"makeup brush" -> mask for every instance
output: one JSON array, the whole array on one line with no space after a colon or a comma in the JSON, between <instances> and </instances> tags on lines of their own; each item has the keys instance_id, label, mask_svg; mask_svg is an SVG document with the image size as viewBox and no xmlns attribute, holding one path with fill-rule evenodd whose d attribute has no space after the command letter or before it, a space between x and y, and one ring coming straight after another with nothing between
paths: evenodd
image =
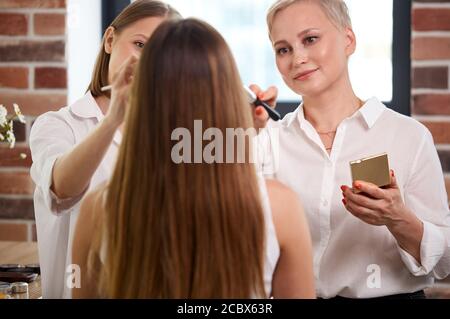
<instances>
[{"instance_id":1,"label":"makeup brush","mask_svg":"<svg viewBox=\"0 0 450 319\"><path fill-rule=\"evenodd\" d=\"M265 102L260 100L255 94L255 93L246 86L244 86L244 91L245 89L248 99L249 103L253 104L256 106L262 106L268 112L269 116L272 120L277 121L281 119L281 115L276 110L271 107L266 103Z\"/></svg>"},{"instance_id":2,"label":"makeup brush","mask_svg":"<svg viewBox=\"0 0 450 319\"><path fill-rule=\"evenodd\" d=\"M107 85L109 86L105 86L101 88L102 93L103 92L108 91L112 89L112 85Z\"/></svg>"}]
</instances>

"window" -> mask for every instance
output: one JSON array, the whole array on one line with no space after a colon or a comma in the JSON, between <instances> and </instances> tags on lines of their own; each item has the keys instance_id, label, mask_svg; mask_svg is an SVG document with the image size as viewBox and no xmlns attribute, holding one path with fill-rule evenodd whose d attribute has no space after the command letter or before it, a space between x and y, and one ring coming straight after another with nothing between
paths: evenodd
<instances>
[{"instance_id":1,"label":"window","mask_svg":"<svg viewBox=\"0 0 450 319\"><path fill-rule=\"evenodd\" d=\"M350 60L350 74L355 91L361 98L365 99L376 96L385 102L388 106L406 115L410 115L410 22L411 0L406 0L346 0L352 19L358 43L357 51ZM279 89L279 104L277 108L283 115L293 110L299 104L300 98L285 85L276 69L273 51L267 34L266 15L268 9L275 0L229 0L225 1L197 0L165 0L172 5L185 17L195 17L205 20L219 30L230 46L236 59L243 82L247 84L256 83L264 87L275 84ZM119 12L130 0L122 0L110 1L103 0L110 12Z\"/></svg>"},{"instance_id":2,"label":"window","mask_svg":"<svg viewBox=\"0 0 450 319\"><path fill-rule=\"evenodd\" d=\"M111 23L114 19L130 2L130 0L102 0L102 36L106 29Z\"/></svg>"}]
</instances>

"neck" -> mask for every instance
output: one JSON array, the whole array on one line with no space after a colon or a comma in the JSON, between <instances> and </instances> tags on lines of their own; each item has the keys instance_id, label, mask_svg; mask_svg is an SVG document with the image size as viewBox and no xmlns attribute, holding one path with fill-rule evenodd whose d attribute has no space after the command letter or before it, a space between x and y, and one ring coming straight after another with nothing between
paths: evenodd
<instances>
[{"instance_id":1,"label":"neck","mask_svg":"<svg viewBox=\"0 0 450 319\"><path fill-rule=\"evenodd\" d=\"M107 97L103 95L94 98L100 109L105 116L109 108L110 99Z\"/></svg>"},{"instance_id":2,"label":"neck","mask_svg":"<svg viewBox=\"0 0 450 319\"><path fill-rule=\"evenodd\" d=\"M348 76L341 81L333 84L333 85L317 95L303 96L304 113L305 119L309 121L318 132L330 132L335 131L341 122L346 118L352 115L355 111L361 107L361 101L355 94L351 86Z\"/></svg>"}]
</instances>

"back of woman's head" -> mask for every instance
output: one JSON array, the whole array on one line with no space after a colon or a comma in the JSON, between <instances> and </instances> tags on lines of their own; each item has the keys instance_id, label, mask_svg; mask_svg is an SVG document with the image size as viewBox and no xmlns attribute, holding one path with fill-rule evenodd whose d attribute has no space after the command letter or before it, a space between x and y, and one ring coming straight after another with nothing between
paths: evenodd
<instances>
[{"instance_id":1,"label":"back of woman's head","mask_svg":"<svg viewBox=\"0 0 450 319\"><path fill-rule=\"evenodd\" d=\"M204 129L215 128L225 134L226 128L249 128L252 123L251 111L242 91L242 84L230 50L219 33L206 23L193 19L165 22L156 31L144 49L135 77L130 108L127 115L126 126L116 169L108 190L107 222L108 254L103 274L103 285L106 296L113 297L210 298L248 298L252 296L264 296L263 272L265 227L255 169L249 161L242 163L200 163L193 158L202 154L203 144L190 140L192 148L192 163L175 163L172 158L172 131L181 128L187 129L193 139L202 139ZM203 130L194 133L194 120L201 121ZM216 152L226 149L219 143Z\"/></svg>"},{"instance_id":2,"label":"back of woman's head","mask_svg":"<svg viewBox=\"0 0 450 319\"><path fill-rule=\"evenodd\" d=\"M124 9L121 12L113 21L109 27L113 27L116 33L119 33L130 25L142 19L152 17L167 17L168 19L177 18L181 18L180 14L175 9L161 1L155 0L136 0L130 4ZM100 96L104 94L100 89L108 84L108 74L110 55L105 52L105 37L103 37L101 46L94 68L91 81L88 88L94 97Z\"/></svg>"}]
</instances>

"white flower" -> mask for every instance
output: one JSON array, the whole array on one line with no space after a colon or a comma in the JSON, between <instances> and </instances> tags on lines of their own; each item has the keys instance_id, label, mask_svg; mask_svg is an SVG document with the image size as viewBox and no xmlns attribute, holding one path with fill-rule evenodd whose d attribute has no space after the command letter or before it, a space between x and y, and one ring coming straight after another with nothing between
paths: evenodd
<instances>
[{"instance_id":1,"label":"white flower","mask_svg":"<svg viewBox=\"0 0 450 319\"><path fill-rule=\"evenodd\" d=\"M6 108L2 105L0 105L0 141L3 142L9 143L10 149L15 147L16 138L15 138L13 125L14 123L14 119L17 118L20 122L25 123L25 118L22 114L18 105L14 103L13 106L14 106L15 116L8 117L8 113Z\"/></svg>"},{"instance_id":2,"label":"white flower","mask_svg":"<svg viewBox=\"0 0 450 319\"><path fill-rule=\"evenodd\" d=\"M12 131L13 130L11 130L6 133L7 135L7 140L10 144L10 147L11 149L14 148L16 140L14 135Z\"/></svg>"},{"instance_id":3,"label":"white flower","mask_svg":"<svg viewBox=\"0 0 450 319\"><path fill-rule=\"evenodd\" d=\"M15 102L13 105L15 113L16 113L16 115L21 123L26 123L25 118L22 113L19 107Z\"/></svg>"},{"instance_id":4,"label":"white flower","mask_svg":"<svg viewBox=\"0 0 450 319\"><path fill-rule=\"evenodd\" d=\"M7 121L6 116L7 116L7 112L6 108L2 105L0 105L0 126L4 126L5 125Z\"/></svg>"},{"instance_id":5,"label":"white flower","mask_svg":"<svg viewBox=\"0 0 450 319\"><path fill-rule=\"evenodd\" d=\"M18 118L21 123L26 123L26 122L25 118L21 112L21 111L19 107L16 103L13 104L14 110Z\"/></svg>"}]
</instances>

